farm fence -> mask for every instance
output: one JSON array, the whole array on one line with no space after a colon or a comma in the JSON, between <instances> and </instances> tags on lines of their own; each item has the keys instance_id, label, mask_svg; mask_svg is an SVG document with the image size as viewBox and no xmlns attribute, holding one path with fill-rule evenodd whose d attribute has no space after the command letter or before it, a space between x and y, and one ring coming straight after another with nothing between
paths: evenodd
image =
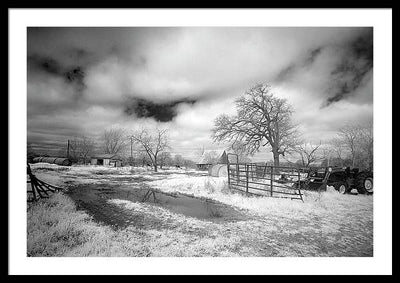
<instances>
[{"instance_id":1,"label":"farm fence","mask_svg":"<svg viewBox=\"0 0 400 283\"><path fill-rule=\"evenodd\" d=\"M32 172L29 163L27 165L27 183L30 183L31 187L31 190L27 190L28 196L27 202L33 202L38 200L42 198L48 198L49 196L49 192L55 192L60 191L63 189L62 188L52 185L41 180L36 177Z\"/></svg>"},{"instance_id":2,"label":"farm fence","mask_svg":"<svg viewBox=\"0 0 400 283\"><path fill-rule=\"evenodd\" d=\"M273 197L296 199L303 200L301 190L301 181L305 179L308 173L306 169L282 166L271 166L253 163L239 163L238 158L236 154L229 153L227 160L228 182L230 188L245 193L248 195L253 195ZM236 162L232 163L229 160L229 155L233 155L236 156Z\"/></svg>"}]
</instances>

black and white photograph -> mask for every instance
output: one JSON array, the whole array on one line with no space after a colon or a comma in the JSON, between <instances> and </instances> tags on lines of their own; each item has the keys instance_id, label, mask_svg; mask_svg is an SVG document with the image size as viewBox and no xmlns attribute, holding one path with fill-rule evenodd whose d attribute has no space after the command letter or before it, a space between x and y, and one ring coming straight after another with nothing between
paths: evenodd
<instances>
[{"instance_id":1,"label":"black and white photograph","mask_svg":"<svg viewBox=\"0 0 400 283\"><path fill-rule=\"evenodd\" d=\"M391 69L376 71L381 52L391 55L391 49L375 49L381 31L372 24L322 25L229 24L211 25L207 23L207 11L199 11L204 24L127 24L82 25L74 23L72 12L69 25L39 22L25 27L25 53L18 56L26 68L26 75L14 79L19 83L24 82L22 90L25 133L21 134L23 159L18 162L20 187L12 186L8 190L18 190L25 242L21 243L26 260L77 259L82 258L131 259L150 258L172 260L179 258L232 259L301 259L308 258L372 260L376 254L376 202L384 193L387 205L391 205L391 185L380 181L379 176L391 174L391 158L382 164L377 158L377 127L385 132L387 145L381 153L391 156L391 128L383 128L375 104L384 99L388 112L391 107L391 94L377 89L376 76L382 75L391 82ZM369 265L354 268L354 272L368 273ZM274 272L262 264L259 273ZM282 264L280 272L285 273L291 264ZM340 18L340 10L333 15ZM127 270L137 274L141 270Z\"/></svg>"}]
</instances>

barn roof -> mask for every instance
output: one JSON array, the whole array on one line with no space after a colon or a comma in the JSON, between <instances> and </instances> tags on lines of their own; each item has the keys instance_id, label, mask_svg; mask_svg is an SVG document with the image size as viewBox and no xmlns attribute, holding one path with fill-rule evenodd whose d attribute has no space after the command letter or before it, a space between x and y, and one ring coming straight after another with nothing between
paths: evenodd
<instances>
[{"instance_id":1,"label":"barn roof","mask_svg":"<svg viewBox=\"0 0 400 283\"><path fill-rule=\"evenodd\" d=\"M217 150L204 150L203 154L202 155L199 159L196 164L210 164L209 160L211 156L213 158L218 158L218 163L225 163L223 159L225 158L224 155L224 154L228 153L228 151L223 149L219 149Z\"/></svg>"},{"instance_id":2,"label":"barn roof","mask_svg":"<svg viewBox=\"0 0 400 283\"><path fill-rule=\"evenodd\" d=\"M101 159L121 159L121 157L119 155L115 154L102 154L98 155L92 156L92 158Z\"/></svg>"}]
</instances>

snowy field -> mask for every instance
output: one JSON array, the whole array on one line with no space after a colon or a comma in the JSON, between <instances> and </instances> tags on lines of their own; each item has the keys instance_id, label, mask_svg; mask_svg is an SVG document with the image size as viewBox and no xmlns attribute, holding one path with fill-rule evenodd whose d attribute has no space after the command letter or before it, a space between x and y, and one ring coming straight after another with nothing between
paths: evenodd
<instances>
[{"instance_id":1,"label":"snowy field","mask_svg":"<svg viewBox=\"0 0 400 283\"><path fill-rule=\"evenodd\" d=\"M55 194L50 198L28 206L28 256L257 256L297 256L355 256L360 257L373 256L373 196L363 195L341 195L331 188L322 193L304 191L304 201L263 197L249 197L229 191L226 177L210 177L203 171L179 169L161 169L156 173L147 168L135 167L114 168L98 166L76 166L66 167L42 163L31 165L33 173L42 180L66 188L63 193Z\"/></svg>"}]
</instances>

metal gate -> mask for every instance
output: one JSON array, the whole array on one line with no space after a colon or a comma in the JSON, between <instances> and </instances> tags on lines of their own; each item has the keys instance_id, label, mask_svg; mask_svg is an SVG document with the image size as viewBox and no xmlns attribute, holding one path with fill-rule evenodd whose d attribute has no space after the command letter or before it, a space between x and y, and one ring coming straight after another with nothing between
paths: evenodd
<instances>
[{"instance_id":1,"label":"metal gate","mask_svg":"<svg viewBox=\"0 0 400 283\"><path fill-rule=\"evenodd\" d=\"M238 163L238 156L235 154L229 153L227 160L228 182L230 188L247 194L254 195L274 197L296 199L303 200L301 190L301 181L305 179L308 173L302 169L293 167L260 165L255 163ZM232 164L229 160L229 155L236 156L236 162Z\"/></svg>"}]
</instances>

